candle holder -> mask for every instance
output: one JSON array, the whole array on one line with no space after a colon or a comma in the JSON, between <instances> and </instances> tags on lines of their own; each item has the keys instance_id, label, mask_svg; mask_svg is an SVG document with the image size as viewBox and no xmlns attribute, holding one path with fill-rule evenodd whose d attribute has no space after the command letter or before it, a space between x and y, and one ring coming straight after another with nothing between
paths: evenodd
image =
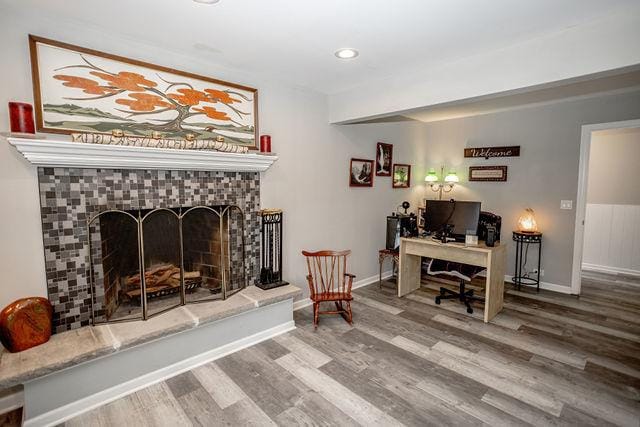
<instances>
[{"instance_id":1,"label":"candle holder","mask_svg":"<svg viewBox=\"0 0 640 427\"><path fill-rule=\"evenodd\" d=\"M271 136L269 135L261 135L260 138L260 151L263 153L270 153L271 151Z\"/></svg>"},{"instance_id":2,"label":"candle holder","mask_svg":"<svg viewBox=\"0 0 640 427\"><path fill-rule=\"evenodd\" d=\"M33 106L27 103L15 102L9 102L8 104L10 120L10 129L12 133L16 133L35 134L35 128L33 114Z\"/></svg>"}]
</instances>

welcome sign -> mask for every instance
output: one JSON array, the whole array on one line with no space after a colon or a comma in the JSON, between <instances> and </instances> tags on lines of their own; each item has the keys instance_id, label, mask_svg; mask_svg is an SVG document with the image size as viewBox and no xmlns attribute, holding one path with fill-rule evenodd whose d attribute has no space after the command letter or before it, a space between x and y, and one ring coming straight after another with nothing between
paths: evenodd
<instances>
[{"instance_id":1,"label":"welcome sign","mask_svg":"<svg viewBox=\"0 0 640 427\"><path fill-rule=\"evenodd\" d=\"M500 147L482 147L464 148L464 158L483 158L487 159L492 158L515 157L520 157L520 146L504 146Z\"/></svg>"}]
</instances>

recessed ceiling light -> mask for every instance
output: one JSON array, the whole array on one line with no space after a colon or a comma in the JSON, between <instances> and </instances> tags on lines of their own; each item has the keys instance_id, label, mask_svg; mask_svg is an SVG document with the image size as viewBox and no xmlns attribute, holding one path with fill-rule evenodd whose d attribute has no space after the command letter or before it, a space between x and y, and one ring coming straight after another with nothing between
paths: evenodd
<instances>
[{"instance_id":1,"label":"recessed ceiling light","mask_svg":"<svg viewBox=\"0 0 640 427\"><path fill-rule=\"evenodd\" d=\"M208 4L214 4L219 2L221 0L192 0L197 3Z\"/></svg>"},{"instance_id":2,"label":"recessed ceiling light","mask_svg":"<svg viewBox=\"0 0 640 427\"><path fill-rule=\"evenodd\" d=\"M352 59L358 56L359 52L356 50L352 48L344 48L340 49L335 52L335 56L341 59Z\"/></svg>"}]
</instances>

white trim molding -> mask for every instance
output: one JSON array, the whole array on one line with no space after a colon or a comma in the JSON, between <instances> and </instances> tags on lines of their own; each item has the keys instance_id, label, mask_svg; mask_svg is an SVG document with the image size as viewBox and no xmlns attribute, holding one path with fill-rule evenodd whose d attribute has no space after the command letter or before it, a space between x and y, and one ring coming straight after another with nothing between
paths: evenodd
<instances>
[{"instance_id":1,"label":"white trim molding","mask_svg":"<svg viewBox=\"0 0 640 427\"><path fill-rule=\"evenodd\" d=\"M554 283L544 282L540 282L540 289L566 294L572 294L572 288L569 286L559 285ZM361 280L354 283L352 289L355 289L375 283L379 281L379 276L375 275ZM312 301L308 298L304 298L294 302L293 307L294 311L302 309L311 305ZM382 279L384 280L393 276L392 271L389 270L382 273ZM512 283L512 275L505 275L504 278L505 282Z\"/></svg>"},{"instance_id":2,"label":"white trim molding","mask_svg":"<svg viewBox=\"0 0 640 427\"><path fill-rule=\"evenodd\" d=\"M233 353L279 335L296 329L294 321L290 321L238 340L163 368L138 377L129 381L91 395L35 417L24 420L24 427L48 426L57 425L86 412L152 385Z\"/></svg>"},{"instance_id":3,"label":"white trim molding","mask_svg":"<svg viewBox=\"0 0 640 427\"><path fill-rule=\"evenodd\" d=\"M170 149L96 144L43 139L13 138L8 136L7 141L12 145L31 163L37 166L48 167L133 169L199 170L206 171L259 172L265 171L279 158L275 155L267 155L255 153L232 153L204 150Z\"/></svg>"},{"instance_id":4,"label":"white trim molding","mask_svg":"<svg viewBox=\"0 0 640 427\"><path fill-rule=\"evenodd\" d=\"M561 285L553 283L548 282L544 282L540 281L540 289L561 293L566 294L573 294L572 289L570 286ZM508 283L513 283L512 281L513 275L505 275L504 280ZM532 286L522 286L525 287L532 288Z\"/></svg>"},{"instance_id":5,"label":"white trim molding","mask_svg":"<svg viewBox=\"0 0 640 427\"><path fill-rule=\"evenodd\" d=\"M7 394L0 396L0 415L4 414L24 406L24 394L21 387L16 390Z\"/></svg>"},{"instance_id":6,"label":"white trim molding","mask_svg":"<svg viewBox=\"0 0 640 427\"><path fill-rule=\"evenodd\" d=\"M612 274L622 274L632 276L640 277L640 271L624 268L608 266L592 264L583 262L582 267L583 270L588 271L598 272Z\"/></svg>"}]
</instances>

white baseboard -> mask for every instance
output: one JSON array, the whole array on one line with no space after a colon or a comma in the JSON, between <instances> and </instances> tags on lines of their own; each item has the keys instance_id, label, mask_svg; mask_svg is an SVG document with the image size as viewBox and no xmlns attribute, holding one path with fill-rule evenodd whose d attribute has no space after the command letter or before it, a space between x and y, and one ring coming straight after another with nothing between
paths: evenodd
<instances>
[{"instance_id":1,"label":"white baseboard","mask_svg":"<svg viewBox=\"0 0 640 427\"><path fill-rule=\"evenodd\" d=\"M571 294L571 287L547 282L542 282L541 280L540 285L540 289L542 289L556 292L566 294ZM512 275L505 275L505 282L512 283Z\"/></svg>"},{"instance_id":2,"label":"white baseboard","mask_svg":"<svg viewBox=\"0 0 640 427\"><path fill-rule=\"evenodd\" d=\"M26 427L47 426L57 425L76 416L149 386L225 356L281 334L295 329L295 321L289 321L272 328L238 340L155 371L97 393L25 421L23 425Z\"/></svg>"},{"instance_id":3,"label":"white baseboard","mask_svg":"<svg viewBox=\"0 0 640 427\"><path fill-rule=\"evenodd\" d=\"M0 397L0 415L4 414L24 406L24 395L21 389L9 394Z\"/></svg>"},{"instance_id":4,"label":"white baseboard","mask_svg":"<svg viewBox=\"0 0 640 427\"><path fill-rule=\"evenodd\" d=\"M352 289L356 289L379 281L379 275L375 275L364 279L357 281L352 285ZM309 298L305 298L294 302L293 307L294 311L310 306L312 302ZM392 277L393 274L391 270L382 272L382 280Z\"/></svg>"},{"instance_id":5,"label":"white baseboard","mask_svg":"<svg viewBox=\"0 0 640 427\"><path fill-rule=\"evenodd\" d=\"M599 265L587 263L582 263L582 269L584 270L604 273L617 274L623 274L640 277L640 271L630 269L615 267Z\"/></svg>"}]
</instances>

